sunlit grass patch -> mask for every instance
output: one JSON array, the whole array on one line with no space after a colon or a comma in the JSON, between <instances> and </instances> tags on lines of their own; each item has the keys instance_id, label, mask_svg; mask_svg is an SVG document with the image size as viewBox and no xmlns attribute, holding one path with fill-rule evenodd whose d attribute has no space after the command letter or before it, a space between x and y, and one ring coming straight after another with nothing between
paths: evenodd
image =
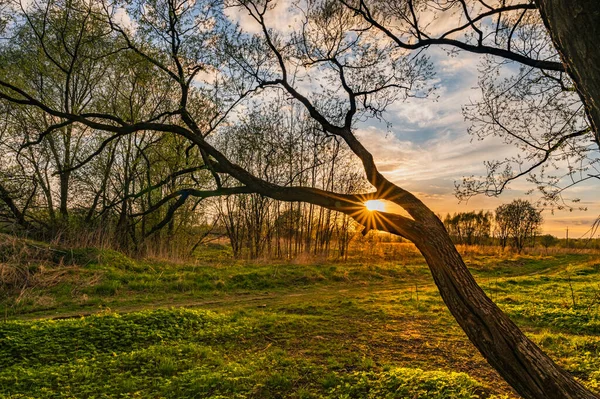
<instances>
[{"instance_id":1,"label":"sunlit grass patch","mask_svg":"<svg viewBox=\"0 0 600 399\"><path fill-rule=\"evenodd\" d=\"M344 398L363 398L368 399L391 398L428 398L435 399L454 398L459 399L476 397L476 391L481 385L465 373L460 373L436 371L424 371L420 369L408 368L396 368L380 372L355 372L343 377L339 383L328 392L329 397Z\"/></svg>"}]
</instances>

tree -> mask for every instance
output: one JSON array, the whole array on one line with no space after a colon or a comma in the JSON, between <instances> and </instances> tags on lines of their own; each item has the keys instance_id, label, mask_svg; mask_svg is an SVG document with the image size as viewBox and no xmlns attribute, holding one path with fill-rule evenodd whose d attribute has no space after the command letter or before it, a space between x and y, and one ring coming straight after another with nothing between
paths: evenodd
<instances>
[{"instance_id":1,"label":"tree","mask_svg":"<svg viewBox=\"0 0 600 399\"><path fill-rule=\"evenodd\" d=\"M594 397L539 349L485 294L469 272L438 217L414 195L388 180L378 169L372 155L355 136L356 121L371 117L381 117L387 106L400 99L428 94L431 71L427 58L398 50L394 43L381 39L357 14L334 1L321 1L302 4L301 27L291 32L276 31L272 25L273 4L268 1L246 1L227 3L231 7L244 11L258 26L256 34L239 32L224 15L220 3L165 0L151 0L147 2L129 2L124 5L134 28L116 20L117 9L109 4L62 2L52 2L15 11L16 17L5 24L8 35L27 20L27 14L67 9L77 13L90 7L97 21L104 23L115 49L98 56L107 76L113 76L122 61L114 55L124 53L147 64L155 78L169 81L168 94L178 99L144 107L145 113L132 115L111 106L111 102L95 101L84 111L65 110L47 101L28 86L19 71L4 63L0 71L0 97L3 101L46 114L56 119L55 125L68 124L110 135L103 143L142 132L158 132L181 137L201 155L196 166L212 179L212 187L206 190L188 189L174 196L171 208L179 206L188 200L236 194L256 194L285 202L303 202L348 215L369 229L378 229L402 236L414 242L425 258L444 301L469 338L484 356L519 393L528 398L590 398ZM291 103L301 106L306 116L311 118L325 137L334 137L351 150L362 164L365 178L375 191L344 195L327 187L286 184L256 174L233 162L215 138L229 125L238 123L240 105L261 107L267 93L283 91ZM386 199L403 207L410 216L368 211L363 202L372 199ZM93 99L105 99L116 95L117 89L100 81L89 95ZM46 57L53 57L53 49L38 44L39 53ZM41 131L41 139L51 132Z\"/></svg>"},{"instance_id":2,"label":"tree","mask_svg":"<svg viewBox=\"0 0 600 399\"><path fill-rule=\"evenodd\" d=\"M550 234L545 234L540 237L540 242L542 246L546 249L546 252L548 252L548 248L558 243L558 239L554 236Z\"/></svg>"},{"instance_id":3,"label":"tree","mask_svg":"<svg viewBox=\"0 0 600 399\"><path fill-rule=\"evenodd\" d=\"M362 182L359 166L349 151L335 138L324 136L312 119L292 107L287 114L280 111L290 103L278 95L262 108L251 111L240 117L240 123L227 130L219 140L219 144L231 160L253 174L282 185L302 184L347 194L358 191ZM283 204L273 201L267 197L253 194L248 196L227 199L219 208L236 256L247 256L254 258L262 256L294 257L302 253L329 254L330 247L340 240L344 242L340 250L343 254L349 242L347 231L350 227L346 217L330 210L294 202ZM232 218L229 212L237 215Z\"/></svg>"},{"instance_id":4,"label":"tree","mask_svg":"<svg viewBox=\"0 0 600 399\"><path fill-rule=\"evenodd\" d=\"M503 250L509 244L510 230L510 223L508 219L509 215L508 212L504 212L500 211L495 213L494 222L494 231L495 235L499 242L499 243ZM505 206L504 204L500 207Z\"/></svg>"},{"instance_id":5,"label":"tree","mask_svg":"<svg viewBox=\"0 0 600 399\"><path fill-rule=\"evenodd\" d=\"M519 156L486 162L487 173L484 177L468 176L457 187L457 194L462 200L478 194L498 197L512 181L524 177L533 182L547 205L572 209L578 206L578 199L567 200L563 195L566 189L585 181L600 179L600 168L597 154L600 147L598 123L600 112L600 74L594 66L600 54L594 44L600 37L600 31L597 26L598 6L594 0L556 1L537 0L491 2L459 0L442 1L396 0L388 2L357 0L338 0L344 5L363 17L370 25L395 42L399 49L422 50L432 46L441 46L450 53L464 51L486 55L481 70L480 85L483 99L464 106L465 117L473 123L469 131L477 140L494 136L519 149Z\"/></svg>"},{"instance_id":6,"label":"tree","mask_svg":"<svg viewBox=\"0 0 600 399\"><path fill-rule=\"evenodd\" d=\"M600 17L600 9L594 0L581 0L573 1L561 0L557 1L539 0L535 3L539 6L540 13L555 46L560 54L567 71L574 83L582 101L585 105L586 111L595 134L595 140L600 146L600 71L598 67L600 60L600 53L595 45L600 39L600 28L598 24Z\"/></svg>"},{"instance_id":7,"label":"tree","mask_svg":"<svg viewBox=\"0 0 600 399\"><path fill-rule=\"evenodd\" d=\"M197 221L196 204L177 204L176 200L185 195L190 183L197 189L204 183L199 174L203 166L188 167L199 154L195 148L186 152L185 139L168 137L156 132L142 131L125 137L95 130L83 125L60 121L55 116L14 103L3 103L2 115L4 126L0 147L3 157L0 169L1 199L0 216L11 224L20 226L20 231L41 238L74 240L82 244L84 239L95 237L96 244L110 242L124 251L136 251L143 247L161 247L167 236L189 228L189 220ZM11 83L25 87L47 103L65 112L84 113L100 102L125 119L135 119L166 105L173 99L164 79L153 74L149 61L121 50L113 45L110 26L104 21L95 19L96 12L102 9L75 2L42 3L30 9L24 23L8 26L12 41L2 48L4 61L9 60L12 68ZM167 233L158 233L164 226ZM186 240L181 233L178 241Z\"/></svg>"},{"instance_id":8,"label":"tree","mask_svg":"<svg viewBox=\"0 0 600 399\"><path fill-rule=\"evenodd\" d=\"M466 184L460 194L469 196L474 193L483 192L489 195L497 195L513 180L525 176L537 186L546 204L557 205L559 209L576 207L579 201L577 197L568 203L563 196L565 190L579 183L600 178L597 153L600 148L600 74L597 68L591 67L600 56L593 44L600 36L597 22L600 14L597 3L589 0L569 1L553 1L539 0L535 2L540 14L535 16L542 20L553 43L554 54L545 52L555 60L559 54L564 66L564 71L552 71L543 67L529 68L523 67L518 75L495 88L489 81L482 84L486 100L477 107L477 112L491 116L482 126L481 119L467 111L467 116L476 122L472 133L481 138L494 133L522 150L526 157L488 163L488 178L476 184ZM506 104L515 100L520 101L521 113ZM538 43L546 43L548 38L537 38ZM542 106L536 109L536 103ZM564 166L566 160L569 167Z\"/></svg>"},{"instance_id":9,"label":"tree","mask_svg":"<svg viewBox=\"0 0 600 399\"><path fill-rule=\"evenodd\" d=\"M506 238L510 239L514 248L520 253L528 241L532 239L537 231L542 222L541 211L537 210L529 201L521 200L516 200L508 204L500 205L495 211L495 219L498 231L501 232L501 239L504 248Z\"/></svg>"},{"instance_id":10,"label":"tree","mask_svg":"<svg viewBox=\"0 0 600 399\"><path fill-rule=\"evenodd\" d=\"M492 216L490 212L481 212L466 212L454 214L451 218L449 214L444 220L444 224L449 233L452 237L456 237L457 242L461 244L472 245L476 245L483 244L486 239L490 237L491 221Z\"/></svg>"}]
</instances>

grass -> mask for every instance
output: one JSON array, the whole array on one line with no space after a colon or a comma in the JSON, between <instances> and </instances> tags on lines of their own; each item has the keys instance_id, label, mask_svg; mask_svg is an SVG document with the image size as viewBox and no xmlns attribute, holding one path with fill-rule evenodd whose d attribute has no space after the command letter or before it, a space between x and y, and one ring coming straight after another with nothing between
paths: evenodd
<instances>
[{"instance_id":1,"label":"grass","mask_svg":"<svg viewBox=\"0 0 600 399\"><path fill-rule=\"evenodd\" d=\"M134 261L119 254L83 250L66 259L31 263L33 280L35 275L67 270L47 286L41 283L21 289L17 287L2 299L6 321L0 324L0 397L14 398L35 397L62 398L86 397L243 398L508 398L517 397L472 347L443 304L422 259L410 252L397 261L381 260L374 264L356 259L345 264L328 261L299 264L278 262L241 262L228 259L224 249L214 248L193 265L153 261ZM592 254L558 254L547 256L471 253L465 260L483 288L541 347L591 389L600 391L600 319L598 278L600 259Z\"/></svg>"},{"instance_id":2,"label":"grass","mask_svg":"<svg viewBox=\"0 0 600 399\"><path fill-rule=\"evenodd\" d=\"M303 328L302 316L258 317L254 314L234 313L225 315L203 310L172 309L138 312L124 315L110 314L70 320L36 322L34 329L29 322L6 322L0 330L4 338L0 377L0 392L17 396L35 393L42 397L90 397L99 393L126 394L135 397L255 397L266 398L289 397L381 397L380 392L401 390L413 396L417 391L430 392L432 399L455 393L461 398L470 397L479 384L464 373L442 372L423 372L413 368L389 368L376 370L375 365L346 351L341 356L317 358L305 355L286 346L272 347L283 330Z\"/></svg>"},{"instance_id":3,"label":"grass","mask_svg":"<svg viewBox=\"0 0 600 399\"><path fill-rule=\"evenodd\" d=\"M409 253L411 263L399 265L395 262L385 262L375 265L367 265L361 261L338 263L327 261L308 263L234 261L229 254L227 248L213 247L205 250L195 263L173 263L155 260L136 261L114 251L90 249L67 250L52 248L50 254L40 256L37 249L34 255L18 250L18 259L33 256L33 261L25 263L13 260L13 268L21 271L11 289L0 295L0 308L5 317L28 315L32 317L71 314L90 314L102 308L121 309L145 308L149 305L168 304L178 304L183 305L205 301L229 301L232 295L246 297L259 297L269 293L278 293L310 287L356 285L395 281L408 278L427 279L430 274L425 267L413 268L414 264L422 265L422 259L413 253ZM2 249L0 245L0 265L2 261Z\"/></svg>"}]
</instances>

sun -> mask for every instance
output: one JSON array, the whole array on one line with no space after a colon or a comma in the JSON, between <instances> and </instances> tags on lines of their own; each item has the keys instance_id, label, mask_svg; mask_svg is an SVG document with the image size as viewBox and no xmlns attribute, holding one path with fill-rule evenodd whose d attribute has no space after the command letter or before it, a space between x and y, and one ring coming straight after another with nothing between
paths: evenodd
<instances>
[{"instance_id":1,"label":"sun","mask_svg":"<svg viewBox=\"0 0 600 399\"><path fill-rule=\"evenodd\" d=\"M370 211L385 211L385 204L383 201L377 200L370 200L365 202L365 204L366 208Z\"/></svg>"}]
</instances>

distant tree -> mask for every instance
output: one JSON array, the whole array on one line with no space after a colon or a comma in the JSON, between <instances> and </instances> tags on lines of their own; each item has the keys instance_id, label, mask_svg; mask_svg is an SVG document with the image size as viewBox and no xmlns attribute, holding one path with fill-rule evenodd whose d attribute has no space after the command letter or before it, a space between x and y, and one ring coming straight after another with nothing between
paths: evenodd
<instances>
[{"instance_id":1,"label":"distant tree","mask_svg":"<svg viewBox=\"0 0 600 399\"><path fill-rule=\"evenodd\" d=\"M554 245L558 243L558 239L554 236L550 234L547 234L540 236L540 242L541 244L546 250L547 251L549 247Z\"/></svg>"},{"instance_id":2,"label":"distant tree","mask_svg":"<svg viewBox=\"0 0 600 399\"><path fill-rule=\"evenodd\" d=\"M506 204L505 204L498 207L495 212L494 234L498 241L500 245L503 249L507 246L510 234L510 217L509 213L505 210Z\"/></svg>"},{"instance_id":3,"label":"distant tree","mask_svg":"<svg viewBox=\"0 0 600 399\"><path fill-rule=\"evenodd\" d=\"M491 212L485 212L481 211L477 212L471 212L457 213L452 216L448 215L444 220L446 228L450 234L457 243L469 245L478 245L484 243L485 241L490 235L492 216Z\"/></svg>"},{"instance_id":4,"label":"distant tree","mask_svg":"<svg viewBox=\"0 0 600 399\"><path fill-rule=\"evenodd\" d=\"M508 204L504 204L498 207L495 212L496 216L496 225L497 231L501 232L501 240L504 248L507 239L517 251L521 252L528 240L532 238L537 231L542 222L541 211L537 210L529 201L518 199Z\"/></svg>"}]
</instances>

